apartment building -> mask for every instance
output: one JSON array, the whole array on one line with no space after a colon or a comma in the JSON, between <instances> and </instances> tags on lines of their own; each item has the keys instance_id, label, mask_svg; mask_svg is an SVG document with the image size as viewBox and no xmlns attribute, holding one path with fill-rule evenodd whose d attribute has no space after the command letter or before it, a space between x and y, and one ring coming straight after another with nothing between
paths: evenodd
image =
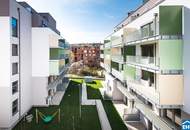
<instances>
[{"instance_id":1,"label":"apartment building","mask_svg":"<svg viewBox=\"0 0 190 130\"><path fill-rule=\"evenodd\" d=\"M190 46L189 45L190 38L189 37L190 33L188 24L190 21L190 0L150 0L148 1L144 1L144 4L135 10L129 13L128 17L116 26L113 33L108 36L104 41L104 45L100 47L103 48L104 56L104 60L100 63L105 69L105 82L106 90L105 94L113 100L118 100L123 102L127 107L124 111L123 119L127 126L131 121L143 124L144 129L157 130L164 130L181 129L182 120L190 119L190 98L188 92L190 91L189 82L190 75L188 66L190 65L188 58Z\"/></svg>"},{"instance_id":2,"label":"apartment building","mask_svg":"<svg viewBox=\"0 0 190 130\"><path fill-rule=\"evenodd\" d=\"M0 129L9 129L15 125L31 108L33 106L46 106L51 105L51 100L55 92L56 92L57 86L61 81L62 77L67 69L69 64L70 48L68 43L65 39L61 37L60 32L56 28L56 22L52 16L48 13L40 13L36 12L33 8L26 3L23 2L19 3L14 0L0 0L0 31L2 35L1 39L2 43L0 46L0 57L1 61L0 74Z\"/></svg>"},{"instance_id":3,"label":"apartment building","mask_svg":"<svg viewBox=\"0 0 190 130\"><path fill-rule=\"evenodd\" d=\"M91 67L99 67L100 65L100 56L101 58L100 51L100 43L82 43L84 44L80 43L82 44L72 44L71 47L72 52L73 56L72 62L75 62L82 61L83 64Z\"/></svg>"}]
</instances>

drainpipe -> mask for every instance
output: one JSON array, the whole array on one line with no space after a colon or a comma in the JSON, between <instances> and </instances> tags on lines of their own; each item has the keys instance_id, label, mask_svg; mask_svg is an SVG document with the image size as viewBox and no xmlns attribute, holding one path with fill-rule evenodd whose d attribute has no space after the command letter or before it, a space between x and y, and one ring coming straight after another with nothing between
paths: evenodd
<instances>
[{"instance_id":1,"label":"drainpipe","mask_svg":"<svg viewBox=\"0 0 190 130\"><path fill-rule=\"evenodd\" d=\"M20 24L21 26L20 21L20 8L17 8L18 14L18 38L19 42L18 40L19 44L19 118L21 118L21 43L20 40L21 42L20 37Z\"/></svg>"}]
</instances>

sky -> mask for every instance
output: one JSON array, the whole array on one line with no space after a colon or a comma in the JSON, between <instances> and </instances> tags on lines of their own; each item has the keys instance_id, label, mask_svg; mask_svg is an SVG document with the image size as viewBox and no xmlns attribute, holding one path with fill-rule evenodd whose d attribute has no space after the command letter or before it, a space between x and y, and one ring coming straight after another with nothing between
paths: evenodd
<instances>
[{"instance_id":1,"label":"sky","mask_svg":"<svg viewBox=\"0 0 190 130\"><path fill-rule=\"evenodd\" d=\"M142 0L16 0L19 1L25 1L29 4L38 12L48 12L54 17L57 22L57 27L61 34L66 40L72 44L73 43L82 43L99 42L103 42L104 38L106 37L113 32L114 27L118 24L126 17L128 12L133 10L135 9L142 4Z\"/></svg>"}]
</instances>

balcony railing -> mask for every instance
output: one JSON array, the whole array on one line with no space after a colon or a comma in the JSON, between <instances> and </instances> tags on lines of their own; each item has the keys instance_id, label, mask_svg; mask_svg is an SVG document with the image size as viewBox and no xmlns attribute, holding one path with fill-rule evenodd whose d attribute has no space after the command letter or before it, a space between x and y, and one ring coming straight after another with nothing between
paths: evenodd
<instances>
[{"instance_id":1,"label":"balcony railing","mask_svg":"<svg viewBox=\"0 0 190 130\"><path fill-rule=\"evenodd\" d=\"M134 91L139 95L140 95L149 101L153 103L159 104L159 100L160 98L159 94L155 89L155 84L150 84L149 81L148 81L141 79L131 79L127 81L128 83L128 87L132 89Z\"/></svg>"},{"instance_id":2,"label":"balcony railing","mask_svg":"<svg viewBox=\"0 0 190 130\"><path fill-rule=\"evenodd\" d=\"M51 57L50 56L50 60L58 60L65 59L69 58L69 55L67 54L62 54L60 55L56 57L57 56Z\"/></svg>"},{"instance_id":3,"label":"balcony railing","mask_svg":"<svg viewBox=\"0 0 190 130\"><path fill-rule=\"evenodd\" d=\"M122 37L119 37L113 40L112 41L112 46L117 46L122 44Z\"/></svg>"},{"instance_id":4,"label":"balcony railing","mask_svg":"<svg viewBox=\"0 0 190 130\"><path fill-rule=\"evenodd\" d=\"M107 72L111 72L111 68L108 64L104 64L104 67Z\"/></svg>"},{"instance_id":5,"label":"balcony railing","mask_svg":"<svg viewBox=\"0 0 190 130\"><path fill-rule=\"evenodd\" d=\"M158 60L156 57L152 57L140 56L127 56L127 62L130 63L139 64L144 65L150 67L158 68L159 65Z\"/></svg>"},{"instance_id":6,"label":"balcony railing","mask_svg":"<svg viewBox=\"0 0 190 130\"><path fill-rule=\"evenodd\" d=\"M121 81L122 81L126 80L124 78L124 71L121 71L121 72L113 68L112 69L112 74Z\"/></svg>"},{"instance_id":7,"label":"balcony railing","mask_svg":"<svg viewBox=\"0 0 190 130\"><path fill-rule=\"evenodd\" d=\"M150 120L151 120L154 125L160 130L174 130L174 127L173 127L169 124L165 122L162 118L156 115L149 106L146 105L141 101L137 99L136 98L135 107L139 110Z\"/></svg>"},{"instance_id":8,"label":"balcony railing","mask_svg":"<svg viewBox=\"0 0 190 130\"><path fill-rule=\"evenodd\" d=\"M127 35L124 39L124 43L126 43L134 41L141 39L141 31L139 30L138 30L134 31L134 32Z\"/></svg>"},{"instance_id":9,"label":"balcony railing","mask_svg":"<svg viewBox=\"0 0 190 130\"><path fill-rule=\"evenodd\" d=\"M105 42L105 48L111 48L111 42L107 42L106 44Z\"/></svg>"},{"instance_id":10,"label":"balcony railing","mask_svg":"<svg viewBox=\"0 0 190 130\"><path fill-rule=\"evenodd\" d=\"M122 54L118 55L113 55L111 56L112 60L113 61L117 62L122 63L124 62L124 58Z\"/></svg>"}]
</instances>

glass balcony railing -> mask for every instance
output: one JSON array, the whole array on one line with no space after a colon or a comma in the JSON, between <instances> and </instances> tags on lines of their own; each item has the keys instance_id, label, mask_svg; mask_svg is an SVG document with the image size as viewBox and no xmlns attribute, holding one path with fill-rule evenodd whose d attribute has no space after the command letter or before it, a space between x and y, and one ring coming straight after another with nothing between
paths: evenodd
<instances>
[{"instance_id":1,"label":"glass balcony railing","mask_svg":"<svg viewBox=\"0 0 190 130\"><path fill-rule=\"evenodd\" d=\"M124 62L124 58L122 54L118 55L120 54L116 55L112 55L112 57L111 55L112 61L119 62Z\"/></svg>"},{"instance_id":2,"label":"glass balcony railing","mask_svg":"<svg viewBox=\"0 0 190 130\"><path fill-rule=\"evenodd\" d=\"M112 69L112 74L121 81L124 81L124 71L121 71L121 72L113 68Z\"/></svg>"},{"instance_id":3,"label":"glass balcony railing","mask_svg":"<svg viewBox=\"0 0 190 130\"><path fill-rule=\"evenodd\" d=\"M174 130L174 127L164 121L161 117L157 116L149 106L144 104L143 102L137 99L136 98L135 107L139 110L145 115L146 115L147 118L152 121L153 124L160 130Z\"/></svg>"},{"instance_id":4,"label":"glass balcony railing","mask_svg":"<svg viewBox=\"0 0 190 130\"><path fill-rule=\"evenodd\" d=\"M123 44L122 43L122 37L119 37L112 40L112 46L115 46Z\"/></svg>"},{"instance_id":5,"label":"glass balcony railing","mask_svg":"<svg viewBox=\"0 0 190 130\"><path fill-rule=\"evenodd\" d=\"M50 60L58 60L65 59L69 58L69 55L67 54L62 54L58 56L52 56L51 55Z\"/></svg>"},{"instance_id":6,"label":"glass balcony railing","mask_svg":"<svg viewBox=\"0 0 190 130\"><path fill-rule=\"evenodd\" d=\"M159 104L159 100L160 98L159 94L155 89L155 84L148 82L150 81L145 80L138 78L140 79L130 79L126 82L128 82L129 89L130 88L138 94L142 96L146 99L157 104Z\"/></svg>"},{"instance_id":7,"label":"glass balcony railing","mask_svg":"<svg viewBox=\"0 0 190 130\"><path fill-rule=\"evenodd\" d=\"M105 48L111 48L111 42L107 42L106 44L105 42Z\"/></svg>"},{"instance_id":8,"label":"glass balcony railing","mask_svg":"<svg viewBox=\"0 0 190 130\"><path fill-rule=\"evenodd\" d=\"M146 66L153 67L157 68L159 65L157 58L155 57L140 56L127 56L127 62L130 63L141 64Z\"/></svg>"}]
</instances>

